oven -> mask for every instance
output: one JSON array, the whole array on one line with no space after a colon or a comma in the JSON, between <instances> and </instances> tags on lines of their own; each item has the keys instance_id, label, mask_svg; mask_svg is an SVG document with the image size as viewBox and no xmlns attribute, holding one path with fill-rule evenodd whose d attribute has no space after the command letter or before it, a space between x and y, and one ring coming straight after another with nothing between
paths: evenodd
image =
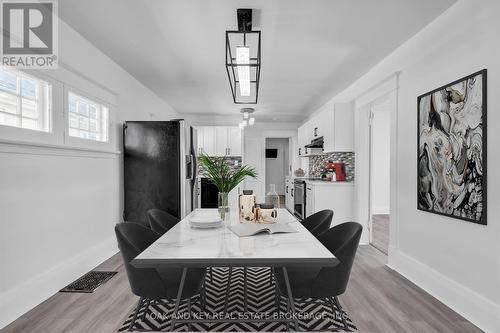
<instances>
[{"instance_id":1,"label":"oven","mask_svg":"<svg viewBox=\"0 0 500 333\"><path fill-rule=\"evenodd\" d=\"M306 212L306 207L305 209L306 201L306 184L304 180L301 180L298 179L294 180L294 190L293 194L294 206L294 215L296 216L302 220L305 218Z\"/></svg>"},{"instance_id":2,"label":"oven","mask_svg":"<svg viewBox=\"0 0 500 333\"><path fill-rule=\"evenodd\" d=\"M199 208L218 208L218 191L217 187L213 184L205 177L201 177L199 181L199 189L198 193L199 199Z\"/></svg>"}]
</instances>

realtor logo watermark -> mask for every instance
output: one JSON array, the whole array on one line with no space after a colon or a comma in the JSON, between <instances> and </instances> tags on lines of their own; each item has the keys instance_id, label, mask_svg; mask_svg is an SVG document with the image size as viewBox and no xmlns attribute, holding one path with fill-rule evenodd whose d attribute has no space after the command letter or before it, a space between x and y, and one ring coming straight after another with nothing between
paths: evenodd
<instances>
[{"instance_id":1,"label":"realtor logo watermark","mask_svg":"<svg viewBox=\"0 0 500 333\"><path fill-rule=\"evenodd\" d=\"M0 14L1 22L1 65L25 69L53 69L58 67L58 25L57 4L57 0L33 0L29 1L19 0L0 0L1 8Z\"/></svg>"}]
</instances>

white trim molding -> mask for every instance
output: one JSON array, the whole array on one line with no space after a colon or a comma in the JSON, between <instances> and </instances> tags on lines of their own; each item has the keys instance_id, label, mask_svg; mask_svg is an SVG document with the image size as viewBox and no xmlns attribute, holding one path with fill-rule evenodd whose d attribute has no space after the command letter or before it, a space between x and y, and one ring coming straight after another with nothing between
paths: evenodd
<instances>
[{"instance_id":1,"label":"white trim molding","mask_svg":"<svg viewBox=\"0 0 500 333\"><path fill-rule=\"evenodd\" d=\"M388 266L418 286L462 316L466 319L486 332L500 332L500 305L495 303L465 286L397 249L391 248L388 251L392 252L391 261Z\"/></svg>"},{"instance_id":2,"label":"white trim molding","mask_svg":"<svg viewBox=\"0 0 500 333\"><path fill-rule=\"evenodd\" d=\"M24 282L5 292L0 295L0 330L28 311L58 292L62 287L67 285L92 269L118 252L116 240L113 236L97 245L75 256Z\"/></svg>"}]
</instances>

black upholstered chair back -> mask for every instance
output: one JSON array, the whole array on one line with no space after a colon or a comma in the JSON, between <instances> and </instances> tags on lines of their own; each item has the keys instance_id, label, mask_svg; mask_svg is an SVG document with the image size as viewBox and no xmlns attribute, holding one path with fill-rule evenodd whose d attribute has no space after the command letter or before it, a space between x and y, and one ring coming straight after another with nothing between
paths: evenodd
<instances>
[{"instance_id":1,"label":"black upholstered chair back","mask_svg":"<svg viewBox=\"0 0 500 333\"><path fill-rule=\"evenodd\" d=\"M139 268L134 267L130 262L133 259L161 236L150 229L136 223L128 222L116 224L115 229L118 245L122 255L130 286L133 293L140 297L156 299L160 295L166 295L166 291L164 287L162 279L155 269Z\"/></svg>"},{"instance_id":2,"label":"black upholstered chair back","mask_svg":"<svg viewBox=\"0 0 500 333\"><path fill-rule=\"evenodd\" d=\"M165 233L178 223L179 219L166 212L159 209L151 209L147 211L147 218L150 226L152 230L153 230L161 235Z\"/></svg>"},{"instance_id":3,"label":"black upholstered chair back","mask_svg":"<svg viewBox=\"0 0 500 333\"><path fill-rule=\"evenodd\" d=\"M333 218L333 214L334 214L332 210L322 210L308 217L301 222L306 228L308 230L316 237L325 231L329 229Z\"/></svg>"},{"instance_id":4,"label":"black upholstered chair back","mask_svg":"<svg viewBox=\"0 0 500 333\"><path fill-rule=\"evenodd\" d=\"M347 222L336 226L321 234L318 238L326 248L336 256L340 263L333 267L326 267L322 268L317 278L313 287L313 294L320 295L326 295L337 296L343 294L347 287L351 270L359 243L362 231L362 227L359 223L353 222Z\"/></svg>"}]
</instances>

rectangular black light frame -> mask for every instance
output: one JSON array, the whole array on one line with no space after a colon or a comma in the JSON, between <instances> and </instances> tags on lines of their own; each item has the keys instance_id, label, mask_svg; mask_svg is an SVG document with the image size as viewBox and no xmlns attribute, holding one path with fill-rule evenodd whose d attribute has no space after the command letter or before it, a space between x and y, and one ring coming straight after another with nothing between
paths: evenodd
<instances>
[{"instance_id":1,"label":"rectangular black light frame","mask_svg":"<svg viewBox=\"0 0 500 333\"><path fill-rule=\"evenodd\" d=\"M234 104L257 104L258 99L260 78L261 60L261 31L241 31L231 30L226 32L226 69L230 85ZM243 39L246 40L247 35L257 35L258 40L257 47L257 57L250 57L250 64L244 65L235 63L236 58L232 54L230 40L229 36L232 34L238 34L243 35ZM245 101L237 100L237 89L239 82L236 77L236 72L235 68L239 66L244 66L255 67L255 77L250 79L250 84L255 84L255 100Z\"/></svg>"}]
</instances>

